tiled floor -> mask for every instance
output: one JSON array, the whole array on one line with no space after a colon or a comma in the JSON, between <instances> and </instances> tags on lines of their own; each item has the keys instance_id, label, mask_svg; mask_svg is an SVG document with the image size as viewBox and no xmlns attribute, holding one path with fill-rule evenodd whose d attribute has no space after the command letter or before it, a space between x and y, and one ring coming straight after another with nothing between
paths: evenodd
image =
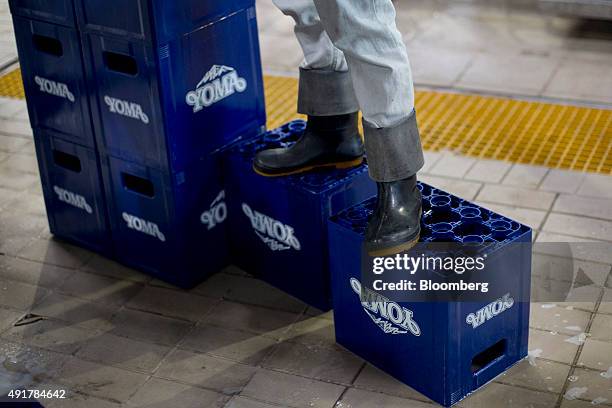
<instances>
[{"instance_id":1,"label":"tiled floor","mask_svg":"<svg viewBox=\"0 0 612 408\"><path fill-rule=\"evenodd\" d=\"M319 314L300 302L232 267L191 291L181 291L90 253L52 239L48 230L24 101L0 99L0 362L0 395L7 384L69 390L72 399L45 403L50 407L217 407L240 408L301 407L352 408L433 406L426 398L335 345L331 314ZM587 294L571 303L534 303L532 307L529 358L459 405L466 407L573 407L612 406L612 176L580 173L458 156L450 152L428 153L422 180L533 226L538 242L571 242L598 241L603 246L583 245L575 248L575 255L584 260L576 265L590 281ZM513 97L550 97L608 106L612 103L612 43L568 20L542 16L527 7L518 9L498 0L495 7L474 8L472 1L398 1L398 22L412 53L417 85L507 94ZM258 0L266 71L294 73L301 56L291 33L291 24L266 0ZM14 44L6 5L0 5L0 61L14 57ZM15 321L30 312L47 318L31 325L14 327Z\"/></svg>"}]
</instances>

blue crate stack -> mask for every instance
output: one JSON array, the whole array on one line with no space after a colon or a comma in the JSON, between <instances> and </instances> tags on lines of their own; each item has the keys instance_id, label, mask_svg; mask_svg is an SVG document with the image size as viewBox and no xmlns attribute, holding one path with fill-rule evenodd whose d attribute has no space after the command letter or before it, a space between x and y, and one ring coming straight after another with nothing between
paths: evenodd
<instances>
[{"instance_id":1,"label":"blue crate stack","mask_svg":"<svg viewBox=\"0 0 612 408\"><path fill-rule=\"evenodd\" d=\"M164 0L129 1L115 0L11 0L23 76L38 155L50 224L53 233L182 287L193 286L228 263L228 254L225 223L227 212L220 158L224 148L242 139L251 138L265 131L265 108L254 0L211 1L193 0L168 1Z\"/></svg>"},{"instance_id":2,"label":"blue crate stack","mask_svg":"<svg viewBox=\"0 0 612 408\"><path fill-rule=\"evenodd\" d=\"M89 83L94 91L90 94L97 144L100 149L115 257L124 263L182 287L191 287L229 263L226 233L226 206L219 152L226 146L261 133L265 125L265 109L254 0L218 2L195 0L126 2L122 0L81 0L77 9L77 18L83 33Z\"/></svg>"},{"instance_id":3,"label":"blue crate stack","mask_svg":"<svg viewBox=\"0 0 612 408\"><path fill-rule=\"evenodd\" d=\"M307 174L276 178L264 177L255 173L252 167L254 154L262 149L288 147L301 136L306 126L305 121L293 121L260 137L239 144L227 152L225 168L229 213L230 244L233 262L248 272L280 288L288 293L321 310L330 310L332 305L331 299L327 223L329 217L371 196L376 190L375 182L371 181L365 164L352 169L312 172Z\"/></svg>"},{"instance_id":4,"label":"blue crate stack","mask_svg":"<svg viewBox=\"0 0 612 408\"><path fill-rule=\"evenodd\" d=\"M106 204L98 156L94 136L80 36L77 28L73 0L10 0L10 7L12 12L22 74L36 149L50 229L56 235L77 244L107 255L111 252Z\"/></svg>"},{"instance_id":5,"label":"blue crate stack","mask_svg":"<svg viewBox=\"0 0 612 408\"><path fill-rule=\"evenodd\" d=\"M468 316L487 305L479 302L393 302L388 299L374 296L371 302L361 303L361 257L364 231L376 202L373 198L344 211L329 221L330 250L336 341L351 351L442 405L451 406L494 378L527 355L531 253L528 245L511 245L517 243L531 243L531 230L525 226L427 185L419 184L424 198L424 215L422 221L422 242L435 242L492 243L491 248L495 248L496 265L502 265L505 269L494 272L507 275L504 285L510 295L504 312L476 327L469 323ZM488 245L476 247L485 250Z\"/></svg>"}]
</instances>

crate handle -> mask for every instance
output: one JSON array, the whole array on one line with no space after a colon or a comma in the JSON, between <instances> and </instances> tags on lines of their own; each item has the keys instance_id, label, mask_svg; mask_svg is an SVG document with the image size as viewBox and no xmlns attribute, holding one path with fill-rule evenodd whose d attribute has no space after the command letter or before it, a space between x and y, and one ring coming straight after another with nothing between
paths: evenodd
<instances>
[{"instance_id":1,"label":"crate handle","mask_svg":"<svg viewBox=\"0 0 612 408\"><path fill-rule=\"evenodd\" d=\"M506 338L497 342L491 346L484 350L478 354L472 359L471 366L471 370L473 375L477 374L483 370L491 366L505 356L507 349L507 343Z\"/></svg>"},{"instance_id":2,"label":"crate handle","mask_svg":"<svg viewBox=\"0 0 612 408\"><path fill-rule=\"evenodd\" d=\"M155 191L153 183L150 180L143 178L130 174L121 172L121 177L124 188L132 192L151 198L155 197Z\"/></svg>"},{"instance_id":3,"label":"crate handle","mask_svg":"<svg viewBox=\"0 0 612 408\"><path fill-rule=\"evenodd\" d=\"M78 156L73 155L57 150L53 150L53 155L54 163L58 166L73 172L78 173L82 171L81 161Z\"/></svg>"},{"instance_id":4,"label":"crate handle","mask_svg":"<svg viewBox=\"0 0 612 408\"><path fill-rule=\"evenodd\" d=\"M103 51L103 57L106 68L112 71L132 76L136 76L138 73L138 65L135 59L128 55L107 51Z\"/></svg>"},{"instance_id":5,"label":"crate handle","mask_svg":"<svg viewBox=\"0 0 612 408\"><path fill-rule=\"evenodd\" d=\"M34 46L38 51L57 57L63 56L63 47L61 41L55 38L50 37L37 34L34 34L32 38Z\"/></svg>"}]
</instances>

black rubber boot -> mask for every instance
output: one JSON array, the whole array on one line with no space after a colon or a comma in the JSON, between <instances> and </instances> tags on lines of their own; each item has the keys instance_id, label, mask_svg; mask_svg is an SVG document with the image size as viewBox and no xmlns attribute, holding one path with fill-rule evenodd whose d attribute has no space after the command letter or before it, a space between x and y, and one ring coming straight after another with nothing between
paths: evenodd
<instances>
[{"instance_id":1,"label":"black rubber boot","mask_svg":"<svg viewBox=\"0 0 612 408\"><path fill-rule=\"evenodd\" d=\"M370 256L389 256L408 250L416 245L420 237L420 226L422 211L422 197L417 185L416 175L409 178L392 182L378 182L378 196L376 208L369 222L365 236L366 250Z\"/></svg>"},{"instance_id":2,"label":"black rubber boot","mask_svg":"<svg viewBox=\"0 0 612 408\"><path fill-rule=\"evenodd\" d=\"M358 113L332 116L309 116L305 133L292 147L266 150L259 152L256 156L254 162L254 170L258 173L265 176L282 176L300 173L319 168L348 168L360 165L363 161L364 147L358 128Z\"/></svg>"}]
</instances>

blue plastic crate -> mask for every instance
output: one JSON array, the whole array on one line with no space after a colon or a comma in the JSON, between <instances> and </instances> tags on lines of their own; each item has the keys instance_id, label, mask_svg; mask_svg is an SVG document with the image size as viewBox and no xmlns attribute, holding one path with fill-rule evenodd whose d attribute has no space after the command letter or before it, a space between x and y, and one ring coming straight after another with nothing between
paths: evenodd
<instances>
[{"instance_id":1,"label":"blue plastic crate","mask_svg":"<svg viewBox=\"0 0 612 408\"><path fill-rule=\"evenodd\" d=\"M109 198L108 202L115 257L121 262L175 285L186 288L192 287L227 265L228 254L225 223L227 216L227 208L219 164L215 156L194 163L183 172L172 174L165 173L159 170L112 157L105 157L102 161L105 186Z\"/></svg>"},{"instance_id":2,"label":"blue plastic crate","mask_svg":"<svg viewBox=\"0 0 612 408\"><path fill-rule=\"evenodd\" d=\"M303 132L306 122L294 121L280 128L229 149L224 160L224 171L228 196L230 241L233 262L245 270L315 307L325 311L331 308L330 280L328 264L327 221L330 216L361 201L375 192L375 184L369 178L366 164L353 169L324 171L294 176L275 178L262 177L253 171L252 162L255 153L263 149L290 146Z\"/></svg>"},{"instance_id":3,"label":"blue plastic crate","mask_svg":"<svg viewBox=\"0 0 612 408\"><path fill-rule=\"evenodd\" d=\"M140 42L87 34L86 49L90 63L88 79L91 84L97 140L100 151L112 156L140 163L169 172L183 171L190 163L242 137L249 137L262 132L265 125L265 108L256 19L253 7L190 33L160 47L153 47Z\"/></svg>"},{"instance_id":4,"label":"blue plastic crate","mask_svg":"<svg viewBox=\"0 0 612 408\"><path fill-rule=\"evenodd\" d=\"M57 236L82 246L103 254L109 254L109 238L110 238L105 199L98 157L94 150L77 144L64 141L56 134L46 130L34 129L34 137L47 213L51 232Z\"/></svg>"},{"instance_id":5,"label":"blue plastic crate","mask_svg":"<svg viewBox=\"0 0 612 408\"><path fill-rule=\"evenodd\" d=\"M74 4L73 0L9 0L10 9L12 14L21 16L26 18L44 21L52 23L71 27L75 27L76 21Z\"/></svg>"},{"instance_id":6,"label":"blue plastic crate","mask_svg":"<svg viewBox=\"0 0 612 408\"><path fill-rule=\"evenodd\" d=\"M14 16L14 26L24 86L27 99L30 120L33 128L41 128L58 132L60 137L68 141L91 147L95 146L81 50L80 37L75 29Z\"/></svg>"},{"instance_id":7,"label":"blue plastic crate","mask_svg":"<svg viewBox=\"0 0 612 408\"><path fill-rule=\"evenodd\" d=\"M424 199L424 214L422 220L422 242L459 242L477 244L478 251L494 251L497 265L506 265L499 273L509 276L503 283L510 297L504 300L505 311L474 328L468 316L487 306L490 302L395 302L386 297L376 297L369 303L362 303L361 292L363 236L369 218L375 205L374 198L346 210L329 221L330 256L336 337L337 342L351 351L442 405L451 406L494 378L527 355L531 258L531 230L527 227L451 195L424 184L420 184Z\"/></svg>"},{"instance_id":8,"label":"blue plastic crate","mask_svg":"<svg viewBox=\"0 0 612 408\"><path fill-rule=\"evenodd\" d=\"M143 41L163 43L190 32L211 22L227 16L238 11L255 6L255 0L225 0L221 1L199 0L129 0L76 0L78 18L80 27L87 31Z\"/></svg>"}]
</instances>

